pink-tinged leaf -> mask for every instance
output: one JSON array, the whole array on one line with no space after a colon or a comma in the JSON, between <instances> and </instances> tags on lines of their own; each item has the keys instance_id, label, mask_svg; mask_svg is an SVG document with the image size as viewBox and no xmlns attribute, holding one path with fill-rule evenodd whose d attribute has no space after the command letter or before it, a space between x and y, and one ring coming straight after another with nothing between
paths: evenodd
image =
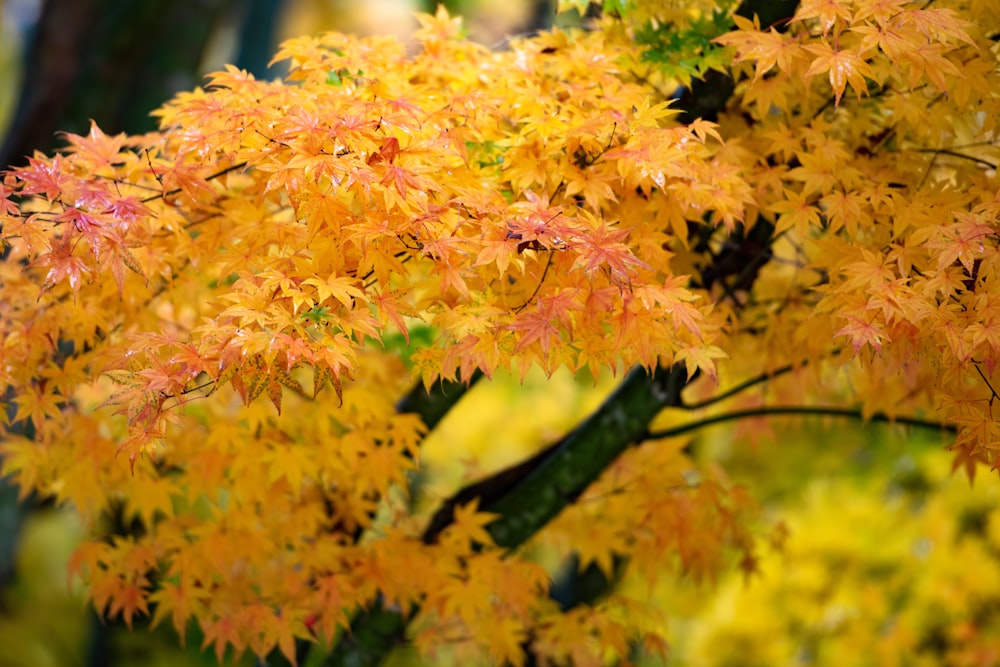
<instances>
[{"instance_id":1,"label":"pink-tinged leaf","mask_svg":"<svg viewBox=\"0 0 1000 667\"><path fill-rule=\"evenodd\" d=\"M849 316L847 325L838 330L834 335L839 336L845 336L849 338L855 355L864 345L869 345L877 352L881 352L883 341L890 342L890 337L883 327L873 321L868 321L856 316Z\"/></svg>"}]
</instances>

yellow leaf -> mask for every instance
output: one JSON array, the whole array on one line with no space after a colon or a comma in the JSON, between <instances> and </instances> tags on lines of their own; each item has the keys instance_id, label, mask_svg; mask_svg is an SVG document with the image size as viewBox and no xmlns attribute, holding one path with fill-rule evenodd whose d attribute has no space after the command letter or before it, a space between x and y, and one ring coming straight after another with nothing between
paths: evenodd
<instances>
[{"instance_id":1,"label":"yellow leaf","mask_svg":"<svg viewBox=\"0 0 1000 667\"><path fill-rule=\"evenodd\" d=\"M859 98L867 92L866 78L874 80L875 76L870 66L854 51L847 49L835 50L825 43L810 44L803 47L809 52L816 56L803 76L807 78L826 72L835 96L835 103L837 106L848 83Z\"/></svg>"}]
</instances>

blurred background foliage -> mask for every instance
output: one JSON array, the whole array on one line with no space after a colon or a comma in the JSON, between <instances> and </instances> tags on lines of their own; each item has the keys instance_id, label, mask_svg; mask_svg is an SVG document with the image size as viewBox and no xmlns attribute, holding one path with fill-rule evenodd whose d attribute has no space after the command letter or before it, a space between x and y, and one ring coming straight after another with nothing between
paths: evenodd
<instances>
[{"instance_id":1,"label":"blurred background foliage","mask_svg":"<svg viewBox=\"0 0 1000 667\"><path fill-rule=\"evenodd\" d=\"M762 665L1000 665L1000 619L1000 487L993 478L971 485L953 471L939 436L892 427L813 419L716 427L700 433L691 448L701 463L720 462L734 481L747 484L763 506L768 524L785 526L787 538L762 551L761 574L747 581L737 575L701 585L683 580L655 587L626 576L618 592L667 610L663 621L674 643L665 664L729 667ZM59 144L57 131L85 132L92 117L108 132L145 132L155 127L148 113L175 92L198 85L203 75L230 61L264 78L281 75L266 65L278 42L287 37L330 30L410 34L414 11L433 11L432 3L413 0L174 0L4 0L0 17L0 121L3 164L20 162L34 150L49 151ZM71 512L35 498L17 504L17 490L0 482L0 667L118 667L216 664L193 627L183 648L170 628L128 630L119 623L102 623L85 603L78 583L66 581L66 563L81 531ZM513 377L479 383L425 444L423 490L428 502L444 497L456 486L524 458L555 439L595 407L615 381L558 374L550 379L530 374L523 386ZM555 3L533 0L460 0L446 3L450 11L466 16L470 36L488 45L501 45L506 35L528 32L552 24ZM116 517L108 517L108 531L128 532ZM413 663L412 655L401 651L392 661L398 665ZM750 446L742 435L756 434Z\"/></svg>"},{"instance_id":2,"label":"blurred background foliage","mask_svg":"<svg viewBox=\"0 0 1000 667\"><path fill-rule=\"evenodd\" d=\"M433 11L438 3L428 0L371 0L362 3L345 0L112 0L3 0L0 28L0 124L6 137L0 156L4 164L18 163L35 149L50 150L59 144L55 131L85 133L93 117L106 132L142 133L156 128L149 112L180 90L188 90L201 83L204 75L230 62L263 78L281 75L281 69L267 66L279 43L289 37L335 30L365 34L394 33L405 39L416 26L414 12ZM501 3L466 0L443 2L452 13L466 15L470 37L491 45L510 35L551 25L555 11L552 0L507 0Z\"/></svg>"}]
</instances>

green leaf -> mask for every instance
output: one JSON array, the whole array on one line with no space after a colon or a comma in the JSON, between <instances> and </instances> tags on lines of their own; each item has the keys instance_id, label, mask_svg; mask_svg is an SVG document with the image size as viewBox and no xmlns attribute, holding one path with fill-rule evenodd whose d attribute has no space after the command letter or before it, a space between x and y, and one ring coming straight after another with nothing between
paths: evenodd
<instances>
[{"instance_id":1,"label":"green leaf","mask_svg":"<svg viewBox=\"0 0 1000 667\"><path fill-rule=\"evenodd\" d=\"M316 324L321 324L327 320L331 313L330 308L316 306L300 314L301 318L308 320Z\"/></svg>"},{"instance_id":2,"label":"green leaf","mask_svg":"<svg viewBox=\"0 0 1000 667\"><path fill-rule=\"evenodd\" d=\"M383 344L386 350L397 354L401 357L408 368L412 368L411 356L419 349L430 347L438 336L436 329L426 325L419 324L408 328L409 344L402 332L391 332L383 335Z\"/></svg>"},{"instance_id":3,"label":"green leaf","mask_svg":"<svg viewBox=\"0 0 1000 667\"><path fill-rule=\"evenodd\" d=\"M702 78L710 70L722 71L727 61L724 57L725 48L712 42L714 38L731 30L733 25L732 16L735 4L729 3L713 10L711 14L697 17L684 27L649 21L636 32L636 42L647 47L642 56L644 61L656 64L666 76L677 79L682 85L689 85L692 78Z\"/></svg>"}]
</instances>

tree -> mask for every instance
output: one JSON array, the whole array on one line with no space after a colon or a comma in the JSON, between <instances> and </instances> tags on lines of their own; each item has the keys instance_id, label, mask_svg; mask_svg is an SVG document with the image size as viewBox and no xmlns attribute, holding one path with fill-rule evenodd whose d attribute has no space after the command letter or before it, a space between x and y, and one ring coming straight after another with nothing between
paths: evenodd
<instances>
[{"instance_id":1,"label":"tree","mask_svg":"<svg viewBox=\"0 0 1000 667\"><path fill-rule=\"evenodd\" d=\"M296 642L337 643L329 662L377 663L391 644L408 637L424 651L482 652L497 662L551 661L587 664L664 644L646 610L612 599L589 605L625 565L656 579L667 562L694 576L713 576L734 552L747 573L756 565L752 498L710 468L692 477L685 436L711 423L792 414L830 414L955 430L955 464L971 477L995 463L997 201L995 127L998 81L991 3L804 2L788 19L753 20L750 6L674 10L653 2L609 3L591 30L548 31L493 52L462 38L460 22L442 11L422 18L414 56L394 40L336 35L290 40L276 56L291 63L286 81L262 82L233 67L213 75L210 88L181 94L159 111L162 130L141 136L67 135L67 149L6 172L0 196L4 243L3 380L15 405L3 445L4 469L24 490L55 496L92 520L118 506L132 528L112 540L83 543L72 562L100 611L130 621L143 613L183 630L194 621L217 652L297 655ZM404 491L420 465L420 440L480 376L535 368L591 373L633 367L595 413L534 458L460 491L432 513L413 508ZM597 584L565 596L521 545L568 541ZM726 106L691 103L696 78L729 72L737 83ZM689 115L678 123L672 88L678 81L693 92L679 96Z\"/></svg>"}]
</instances>

